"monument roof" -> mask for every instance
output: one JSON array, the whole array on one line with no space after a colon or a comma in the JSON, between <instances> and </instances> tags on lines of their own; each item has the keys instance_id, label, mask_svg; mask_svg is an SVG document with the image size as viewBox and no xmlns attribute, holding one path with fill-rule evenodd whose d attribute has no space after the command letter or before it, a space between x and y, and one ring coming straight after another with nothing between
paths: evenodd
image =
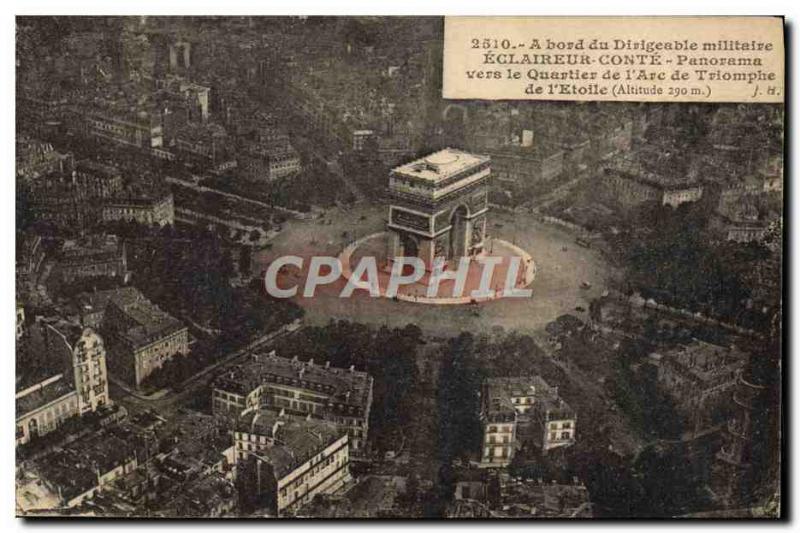
<instances>
[{"instance_id":1,"label":"monument roof","mask_svg":"<svg viewBox=\"0 0 800 533\"><path fill-rule=\"evenodd\" d=\"M435 183L459 173L467 169L488 161L489 157L469 153L451 148L446 148L395 168L393 172L427 180Z\"/></svg>"}]
</instances>

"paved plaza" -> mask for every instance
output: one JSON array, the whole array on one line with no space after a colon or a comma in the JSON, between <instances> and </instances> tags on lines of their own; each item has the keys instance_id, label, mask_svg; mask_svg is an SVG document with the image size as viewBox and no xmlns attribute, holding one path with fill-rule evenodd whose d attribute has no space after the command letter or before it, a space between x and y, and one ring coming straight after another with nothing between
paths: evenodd
<instances>
[{"instance_id":1,"label":"paved plaza","mask_svg":"<svg viewBox=\"0 0 800 533\"><path fill-rule=\"evenodd\" d=\"M588 309L588 300L601 294L612 271L598 251L576 245L574 235L563 229L540 223L530 214L490 211L488 230L490 236L505 240L530 253L536 264L536 276L530 287L533 291L532 298L508 298L471 305L430 305L370 297L363 292L351 298L340 298L339 294L344 286L344 280L319 288L313 298L296 297L296 302L306 310L306 321L311 324L324 324L333 319L346 319L365 323L398 327L413 321L429 335L452 335L464 330L475 332L489 331L496 325L507 329L534 330L539 329L563 313L585 314L575 308ZM311 221L290 220L286 223L284 229L272 242L272 246L256 254L257 271L265 270L270 261L282 255L295 255L303 257L306 265L312 255L338 256L345 247L353 241L384 230L386 210L381 206L358 206L347 210L339 208L329 211L323 219ZM303 273L295 273L279 279L279 287L298 282L302 293ZM581 288L583 282L589 283L589 288Z\"/></svg>"}]
</instances>

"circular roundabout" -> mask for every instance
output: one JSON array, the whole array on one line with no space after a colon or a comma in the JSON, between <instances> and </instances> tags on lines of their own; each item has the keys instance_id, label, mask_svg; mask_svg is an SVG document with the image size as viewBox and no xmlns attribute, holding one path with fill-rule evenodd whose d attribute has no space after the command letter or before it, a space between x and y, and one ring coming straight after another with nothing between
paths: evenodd
<instances>
[{"instance_id":1,"label":"circular roundabout","mask_svg":"<svg viewBox=\"0 0 800 533\"><path fill-rule=\"evenodd\" d=\"M357 264L366 258L374 260L377 266L378 286L380 297L415 303L434 305L455 305L474 304L528 294L523 291L532 284L536 275L536 263L530 254L518 246L502 239L490 238L487 243L487 251L474 257L470 257L463 280L463 285L459 288L455 278L457 265L450 261L445 271L446 275L438 283L430 269L425 271L417 281L397 286L396 291L387 291L391 284L391 277L399 273L399 269L393 269L393 260L386 255L389 232L379 231L365 236L347 245L338 256L342 269L342 276L350 282ZM358 282L365 282L366 278L359 276Z\"/></svg>"}]
</instances>

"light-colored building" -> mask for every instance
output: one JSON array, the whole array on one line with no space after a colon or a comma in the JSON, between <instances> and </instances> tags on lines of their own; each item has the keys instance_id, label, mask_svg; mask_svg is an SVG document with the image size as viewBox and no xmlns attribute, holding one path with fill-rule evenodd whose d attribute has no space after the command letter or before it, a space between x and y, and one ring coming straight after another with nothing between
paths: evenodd
<instances>
[{"instance_id":1,"label":"light-colored building","mask_svg":"<svg viewBox=\"0 0 800 533\"><path fill-rule=\"evenodd\" d=\"M642 167L638 161L622 158L618 158L604 169L603 181L606 187L615 199L624 205L629 206L637 205L647 202L653 202L674 207L699 200L703 194L703 187L694 176L669 176L656 174Z\"/></svg>"},{"instance_id":2,"label":"light-colored building","mask_svg":"<svg viewBox=\"0 0 800 533\"><path fill-rule=\"evenodd\" d=\"M108 340L110 352L109 365L114 375L138 387L147 376L148 376L177 354L188 354L188 330L184 324L159 308L133 287L111 291L105 291L94 298L95 302L83 310L83 316L91 316L105 304L101 329ZM97 320L96 314L91 320Z\"/></svg>"},{"instance_id":3,"label":"light-colored building","mask_svg":"<svg viewBox=\"0 0 800 533\"><path fill-rule=\"evenodd\" d=\"M61 426L65 420L78 415L78 407L77 392L67 375L60 373L50 376L16 393L16 445L26 444L35 438L47 434Z\"/></svg>"},{"instance_id":4,"label":"light-colored building","mask_svg":"<svg viewBox=\"0 0 800 533\"><path fill-rule=\"evenodd\" d=\"M161 196L119 197L107 200L103 205L101 218L105 222L124 220L125 221L134 221L144 225L156 225L163 226L174 223L174 202L172 193L167 193Z\"/></svg>"},{"instance_id":5,"label":"light-colored building","mask_svg":"<svg viewBox=\"0 0 800 533\"><path fill-rule=\"evenodd\" d=\"M551 394L544 394L538 402L534 415L533 435L538 435L539 445L544 452L556 448L572 445L575 441L576 413L559 396Z\"/></svg>"},{"instance_id":6,"label":"light-colored building","mask_svg":"<svg viewBox=\"0 0 800 533\"><path fill-rule=\"evenodd\" d=\"M302 416L310 415L315 418L331 422L348 433L351 450L358 455L364 452L367 440L372 393L373 379L365 372L316 364L312 360L305 362L276 356L274 352L263 354L254 354L247 362L232 368L213 383L212 406L214 414L226 416L237 416L249 408L265 407L278 410L283 409L287 413Z\"/></svg>"},{"instance_id":7,"label":"light-colored building","mask_svg":"<svg viewBox=\"0 0 800 533\"><path fill-rule=\"evenodd\" d=\"M353 132L352 146L352 150L356 152L360 152L370 148L377 148L375 133L373 130L357 130Z\"/></svg>"},{"instance_id":8,"label":"light-colored building","mask_svg":"<svg viewBox=\"0 0 800 533\"><path fill-rule=\"evenodd\" d=\"M25 330L25 317L24 306L18 303L16 305L16 340L19 341L19 339L23 337Z\"/></svg>"},{"instance_id":9,"label":"light-colored building","mask_svg":"<svg viewBox=\"0 0 800 533\"><path fill-rule=\"evenodd\" d=\"M115 144L140 148L155 148L163 145L163 131L160 114L148 103L141 105L136 100L136 95L127 95L127 97L102 99L98 97L77 109L78 118L83 121L83 125L88 136Z\"/></svg>"},{"instance_id":10,"label":"light-colored building","mask_svg":"<svg viewBox=\"0 0 800 533\"><path fill-rule=\"evenodd\" d=\"M32 379L18 383L16 395L16 445L25 444L35 437L44 435L56 429L68 418L93 412L111 404L108 391L108 379L106 365L106 351L102 338L92 329L62 320L52 321L41 320L31 328L30 337L25 339L25 349L39 356L45 355L49 360L42 372L33 375ZM26 357L25 350L19 356Z\"/></svg>"},{"instance_id":11,"label":"light-colored building","mask_svg":"<svg viewBox=\"0 0 800 533\"><path fill-rule=\"evenodd\" d=\"M701 186L680 187L671 189L666 188L662 191L661 200L662 205L669 205L673 207L676 207L684 203L688 203L697 201L702 197L703 189Z\"/></svg>"},{"instance_id":12,"label":"light-colored building","mask_svg":"<svg viewBox=\"0 0 800 533\"><path fill-rule=\"evenodd\" d=\"M245 412L237 422L234 433L234 444L237 463L237 476L242 474L243 465L248 465L250 474L255 477L255 486L258 499L274 516L284 516L309 503L317 494L330 494L344 486L351 478L349 470L349 446L348 434L332 423L314 419L309 414L304 418L286 416L285 410L277 411L269 409L253 408Z\"/></svg>"},{"instance_id":13,"label":"light-colored building","mask_svg":"<svg viewBox=\"0 0 800 533\"><path fill-rule=\"evenodd\" d=\"M575 442L576 415L558 395L557 389L548 385L544 380L537 376L523 377L490 378L484 382L481 392L481 417L483 429L483 438L480 467L503 467L509 465L517 451L528 442L545 452L554 448L570 445Z\"/></svg>"},{"instance_id":14,"label":"light-colored building","mask_svg":"<svg viewBox=\"0 0 800 533\"><path fill-rule=\"evenodd\" d=\"M251 145L240 153L237 160L237 165L243 178L253 181L273 181L286 176L300 172L302 168L300 157L297 151L290 147L274 147L258 145Z\"/></svg>"},{"instance_id":15,"label":"light-colored building","mask_svg":"<svg viewBox=\"0 0 800 533\"><path fill-rule=\"evenodd\" d=\"M739 221L737 222L732 222L728 225L726 233L726 240L741 243L758 242L763 240L769 232L769 224L764 221Z\"/></svg>"}]
</instances>

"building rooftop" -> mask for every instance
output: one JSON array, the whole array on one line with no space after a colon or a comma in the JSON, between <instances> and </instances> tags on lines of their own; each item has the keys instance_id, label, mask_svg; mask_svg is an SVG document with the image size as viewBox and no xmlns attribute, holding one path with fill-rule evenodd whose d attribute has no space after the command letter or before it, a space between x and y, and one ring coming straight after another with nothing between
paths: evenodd
<instances>
[{"instance_id":1,"label":"building rooftop","mask_svg":"<svg viewBox=\"0 0 800 533\"><path fill-rule=\"evenodd\" d=\"M533 516L545 518L591 518L593 513L588 491L585 485L576 481L572 484L548 483L541 480L517 480L513 479L501 486L500 503L500 508L492 514L497 517L518 517Z\"/></svg>"},{"instance_id":2,"label":"building rooftop","mask_svg":"<svg viewBox=\"0 0 800 533\"><path fill-rule=\"evenodd\" d=\"M81 293L77 298L77 304L81 313L87 313L100 312L104 311L108 303L112 301L120 302L123 305L133 303L144 296L134 287L123 287L113 289Z\"/></svg>"},{"instance_id":3,"label":"building rooftop","mask_svg":"<svg viewBox=\"0 0 800 533\"><path fill-rule=\"evenodd\" d=\"M191 458L199 462L205 470L218 464L222 460L224 452L232 446L231 436L225 425L218 419L212 416L193 412L192 416L180 418L177 426L175 435L178 440L172 454L177 457Z\"/></svg>"},{"instance_id":4,"label":"building rooftop","mask_svg":"<svg viewBox=\"0 0 800 533\"><path fill-rule=\"evenodd\" d=\"M125 430L117 427L111 430L102 431L74 441L36 461L36 468L41 476L47 483L58 487L63 500L69 500L84 493L98 485L98 475L103 475L116 467L135 459L136 455L135 444Z\"/></svg>"},{"instance_id":5,"label":"building rooftop","mask_svg":"<svg viewBox=\"0 0 800 533\"><path fill-rule=\"evenodd\" d=\"M489 414L499 414L504 413L513 414L516 408L511 398L520 397L533 397L536 404L552 397L557 397L557 389L550 387L540 376L532 376L528 377L509 377L489 378L484 381L483 396L484 410Z\"/></svg>"},{"instance_id":6,"label":"building rooftop","mask_svg":"<svg viewBox=\"0 0 800 533\"><path fill-rule=\"evenodd\" d=\"M107 305L113 305L127 318L127 324L117 330L117 334L124 339L135 348L148 344L158 339L175 332L185 327L182 322L168 314L146 298L138 289L133 288L121 289L115 294L109 296L103 295L99 299L107 298Z\"/></svg>"},{"instance_id":7,"label":"building rooftop","mask_svg":"<svg viewBox=\"0 0 800 533\"><path fill-rule=\"evenodd\" d=\"M696 187L702 185L697 175L697 169L686 161L674 156L657 163L657 169L653 169L653 164L647 165L637 158L617 157L604 168L606 172L614 173L639 182L664 190L672 190L690 187Z\"/></svg>"},{"instance_id":8,"label":"building rooftop","mask_svg":"<svg viewBox=\"0 0 800 533\"><path fill-rule=\"evenodd\" d=\"M236 489L233 482L217 471L182 485L176 497L163 506L165 516L179 518L193 517L198 518L207 518L214 515L215 510L236 497Z\"/></svg>"},{"instance_id":9,"label":"building rooftop","mask_svg":"<svg viewBox=\"0 0 800 533\"><path fill-rule=\"evenodd\" d=\"M19 418L55 400L75 391L72 380L64 377L63 374L56 374L45 379L39 383L28 387L17 392L16 397L16 417Z\"/></svg>"},{"instance_id":10,"label":"building rooftop","mask_svg":"<svg viewBox=\"0 0 800 533\"><path fill-rule=\"evenodd\" d=\"M27 330L26 335L21 338L17 345L16 393L38 385L58 374L71 375L72 367L72 353L74 345L83 335L87 328L58 317L37 319Z\"/></svg>"},{"instance_id":11,"label":"building rooftop","mask_svg":"<svg viewBox=\"0 0 800 533\"><path fill-rule=\"evenodd\" d=\"M276 478L279 479L287 475L298 466L305 462L344 435L335 424L311 418L288 417L280 413L263 409L259 409L245 413L237 426L238 430L254 434L268 436L275 439L275 444L265 450L258 452L259 457L269 461L275 470Z\"/></svg>"},{"instance_id":12,"label":"building rooftop","mask_svg":"<svg viewBox=\"0 0 800 533\"><path fill-rule=\"evenodd\" d=\"M372 379L367 373L350 369L345 369L315 364L312 360L306 362L280 357L272 352L252 355L249 360L232 368L226 373L220 376L215 383L215 388L240 395L246 395L264 383L285 383L295 387L327 395L331 402L366 409L372 385Z\"/></svg>"},{"instance_id":13,"label":"building rooftop","mask_svg":"<svg viewBox=\"0 0 800 533\"><path fill-rule=\"evenodd\" d=\"M79 173L85 173L100 177L109 178L116 178L120 176L120 169L113 165L90 159L86 159L76 162L76 171Z\"/></svg>"},{"instance_id":14,"label":"building rooftop","mask_svg":"<svg viewBox=\"0 0 800 533\"><path fill-rule=\"evenodd\" d=\"M74 240L65 240L61 247L61 255L62 259L78 258L87 255L92 255L98 253L117 252L120 247L119 241L116 235L94 235Z\"/></svg>"},{"instance_id":15,"label":"building rooftop","mask_svg":"<svg viewBox=\"0 0 800 533\"><path fill-rule=\"evenodd\" d=\"M451 148L446 148L419 159L395 168L391 172L423 179L435 183L456 175L464 171L489 161L489 157L469 153Z\"/></svg>"},{"instance_id":16,"label":"building rooftop","mask_svg":"<svg viewBox=\"0 0 800 533\"><path fill-rule=\"evenodd\" d=\"M661 355L655 359L670 365L686 377L697 383L713 382L719 375L728 374L744 367L747 360L747 354L734 346L724 347L699 340L695 340L692 344L680 346L671 351L652 355Z\"/></svg>"}]
</instances>

